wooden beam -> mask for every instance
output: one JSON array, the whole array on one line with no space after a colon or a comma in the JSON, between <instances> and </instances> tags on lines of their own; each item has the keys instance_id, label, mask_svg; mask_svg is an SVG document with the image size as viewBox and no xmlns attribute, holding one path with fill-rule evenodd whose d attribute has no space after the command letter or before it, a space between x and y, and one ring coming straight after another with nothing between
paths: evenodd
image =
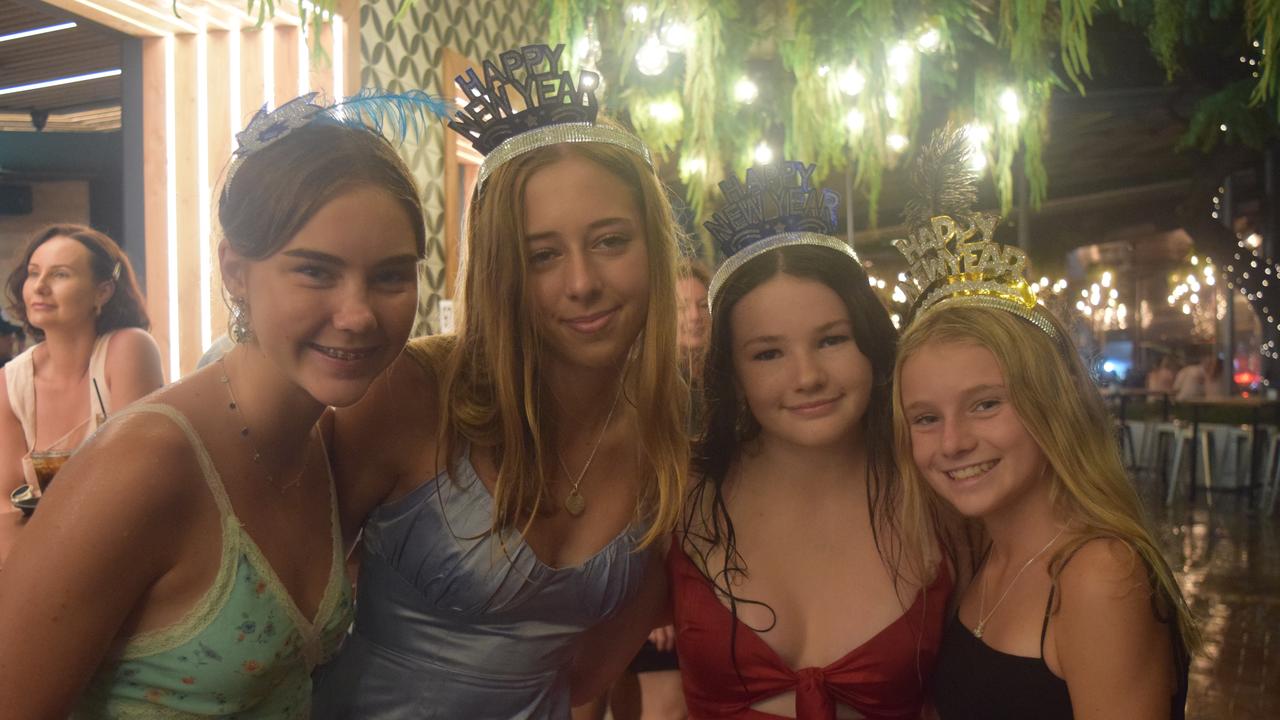
<instances>
[{"instance_id":1,"label":"wooden beam","mask_svg":"<svg viewBox=\"0 0 1280 720\"><path fill-rule=\"evenodd\" d=\"M165 102L166 91L165 38L142 39L142 86L144 232L145 236L147 308L152 324L151 332L161 349L162 357L167 358L169 353L168 312L167 228L168 224L167 193L167 132ZM170 364L167 360L162 364L168 381L177 380L169 375Z\"/></svg>"},{"instance_id":2,"label":"wooden beam","mask_svg":"<svg viewBox=\"0 0 1280 720\"><path fill-rule=\"evenodd\" d=\"M215 339L225 331L227 310L221 296L221 278L216 259L216 245L219 235L217 217L218 198L221 187L220 182L230 162L233 134L241 128L233 125L230 113L230 51L229 32L213 32L208 36L208 103L207 107L208 147L208 186L210 190L208 205L210 216L210 234L205 244L211 270L209 283L211 320L211 337Z\"/></svg>"},{"instance_id":3,"label":"wooden beam","mask_svg":"<svg viewBox=\"0 0 1280 720\"><path fill-rule=\"evenodd\" d=\"M177 209L177 272L180 279L179 295L171 305L179 314L179 330L180 366L183 376L192 371L199 357L201 344L199 278L199 189L198 135L197 128L199 107L196 35L180 35L175 37L175 158Z\"/></svg>"}]
</instances>

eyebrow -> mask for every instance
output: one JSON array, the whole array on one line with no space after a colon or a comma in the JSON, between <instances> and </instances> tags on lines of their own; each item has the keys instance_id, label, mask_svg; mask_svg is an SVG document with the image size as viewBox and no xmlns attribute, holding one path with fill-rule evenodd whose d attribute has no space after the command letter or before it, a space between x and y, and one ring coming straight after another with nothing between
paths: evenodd
<instances>
[{"instance_id":1,"label":"eyebrow","mask_svg":"<svg viewBox=\"0 0 1280 720\"><path fill-rule=\"evenodd\" d=\"M967 398L995 390L1003 391L1006 390L1006 386L1002 384L991 384L987 383L973 386L962 390L960 394L962 398ZM919 409L923 409L932 408L933 404L926 401L916 401L903 406L904 412L910 413Z\"/></svg>"},{"instance_id":2,"label":"eyebrow","mask_svg":"<svg viewBox=\"0 0 1280 720\"><path fill-rule=\"evenodd\" d=\"M48 266L49 271L50 270L62 268L63 269L74 270L73 266L65 263L59 263ZM28 263L27 268L29 273L32 268L40 269L40 265L36 263Z\"/></svg>"},{"instance_id":3,"label":"eyebrow","mask_svg":"<svg viewBox=\"0 0 1280 720\"><path fill-rule=\"evenodd\" d=\"M315 261L337 266L344 266L348 264L340 257L324 252L302 248L284 251L280 254L290 257ZM380 267L392 265L413 264L418 261L417 256L412 254L402 254L385 258L375 263L375 267Z\"/></svg>"},{"instance_id":4,"label":"eyebrow","mask_svg":"<svg viewBox=\"0 0 1280 720\"><path fill-rule=\"evenodd\" d=\"M615 226L620 226L628 228L632 226L631 220L621 217L611 217L609 218L602 218L592 222L587 226L587 230L596 230L604 227ZM530 242L558 237L560 233L553 230L526 235L526 241Z\"/></svg>"},{"instance_id":5,"label":"eyebrow","mask_svg":"<svg viewBox=\"0 0 1280 720\"><path fill-rule=\"evenodd\" d=\"M742 342L740 346L745 347L754 344L762 343L767 344L777 343L784 339L783 336L773 335L765 335L751 338ZM814 330L815 334L820 334L828 331L837 326L844 324L851 325L850 321L843 319L838 319L826 323L818 327Z\"/></svg>"}]
</instances>

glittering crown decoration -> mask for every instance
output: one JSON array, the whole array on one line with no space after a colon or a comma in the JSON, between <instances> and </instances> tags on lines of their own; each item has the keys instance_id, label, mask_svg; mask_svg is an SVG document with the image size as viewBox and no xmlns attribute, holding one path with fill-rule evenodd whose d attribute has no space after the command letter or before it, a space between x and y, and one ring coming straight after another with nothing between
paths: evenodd
<instances>
[{"instance_id":1,"label":"glittering crown decoration","mask_svg":"<svg viewBox=\"0 0 1280 720\"><path fill-rule=\"evenodd\" d=\"M254 115L244 130L236 134L237 145L223 188L229 188L233 177L247 157L280 140L291 132L314 122L331 122L380 134L390 133L401 138L420 132L423 118L446 118L449 106L443 99L418 90L412 90L402 93L386 93L370 88L329 105L316 103L317 92L300 95L271 111L265 103Z\"/></svg>"},{"instance_id":2,"label":"glittering crown decoration","mask_svg":"<svg viewBox=\"0 0 1280 720\"><path fill-rule=\"evenodd\" d=\"M798 245L812 245L830 248L859 263L857 255L847 243L832 236L838 225L839 196L833 191L813 186L812 179L816 165L792 161L752 167L747 170L745 185L734 175L719 183L727 204L704 224L728 258L714 274L708 292L708 304L713 307L718 291L735 271L754 258L777 248Z\"/></svg>"},{"instance_id":3,"label":"glittering crown decoration","mask_svg":"<svg viewBox=\"0 0 1280 720\"><path fill-rule=\"evenodd\" d=\"M560 62L565 48L563 44L553 47L544 44L526 46L500 53L496 61L486 60L481 64L482 79L473 67L454 79L467 103L457 110L448 126L471 141L474 148L485 157L478 176L479 185L500 165L531 150L565 142L606 142L626 148L641 156L652 166L651 156L642 141L629 133L595 124L599 108L594 92L599 86L599 74L581 69L576 84L569 71L561 69ZM521 106L513 106L513 97L518 97Z\"/></svg>"},{"instance_id":4,"label":"glittering crown decoration","mask_svg":"<svg viewBox=\"0 0 1280 720\"><path fill-rule=\"evenodd\" d=\"M974 173L970 168L970 143L963 129L945 128L936 132L921 150L910 179L917 196L908 202L904 213L909 235L891 242L908 262L910 283L905 289L911 302L906 324L930 309L951 304L966 304L996 307L1021 316L1056 338L1056 331L1024 276L1028 260L1023 250L995 242L994 235L1000 216L971 210L977 198Z\"/></svg>"}]
</instances>

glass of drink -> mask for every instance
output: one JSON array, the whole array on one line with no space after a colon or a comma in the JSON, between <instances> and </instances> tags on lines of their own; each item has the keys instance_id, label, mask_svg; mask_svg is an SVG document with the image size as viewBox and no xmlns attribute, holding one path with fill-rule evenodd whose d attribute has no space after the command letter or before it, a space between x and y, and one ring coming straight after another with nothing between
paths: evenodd
<instances>
[{"instance_id":1,"label":"glass of drink","mask_svg":"<svg viewBox=\"0 0 1280 720\"><path fill-rule=\"evenodd\" d=\"M33 469L34 469L40 493L44 492L60 468L72 454L70 451L46 451L42 452L32 452L30 455Z\"/></svg>"}]
</instances>

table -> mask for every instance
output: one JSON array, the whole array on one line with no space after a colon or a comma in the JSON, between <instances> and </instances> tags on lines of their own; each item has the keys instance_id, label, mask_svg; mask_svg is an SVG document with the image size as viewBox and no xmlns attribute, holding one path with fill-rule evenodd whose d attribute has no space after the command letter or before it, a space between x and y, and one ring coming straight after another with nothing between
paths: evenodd
<instances>
[{"instance_id":1,"label":"table","mask_svg":"<svg viewBox=\"0 0 1280 720\"><path fill-rule=\"evenodd\" d=\"M1275 424L1280 414L1280 401L1257 397L1228 396L1230 397L1174 401L1174 416L1185 420L1189 419L1192 425L1191 462L1190 468L1189 501L1195 501L1197 477L1197 451L1208 452L1208 448L1199 449L1197 440L1201 422L1251 426L1255 440L1251 448L1249 484L1244 488L1252 503L1255 486L1259 485L1259 457L1258 428L1261 423Z\"/></svg>"},{"instance_id":2,"label":"table","mask_svg":"<svg viewBox=\"0 0 1280 720\"><path fill-rule=\"evenodd\" d=\"M20 511L10 506L6 502L6 507L0 508L0 568L3 568L4 562L21 529L25 524L26 520Z\"/></svg>"}]
</instances>

